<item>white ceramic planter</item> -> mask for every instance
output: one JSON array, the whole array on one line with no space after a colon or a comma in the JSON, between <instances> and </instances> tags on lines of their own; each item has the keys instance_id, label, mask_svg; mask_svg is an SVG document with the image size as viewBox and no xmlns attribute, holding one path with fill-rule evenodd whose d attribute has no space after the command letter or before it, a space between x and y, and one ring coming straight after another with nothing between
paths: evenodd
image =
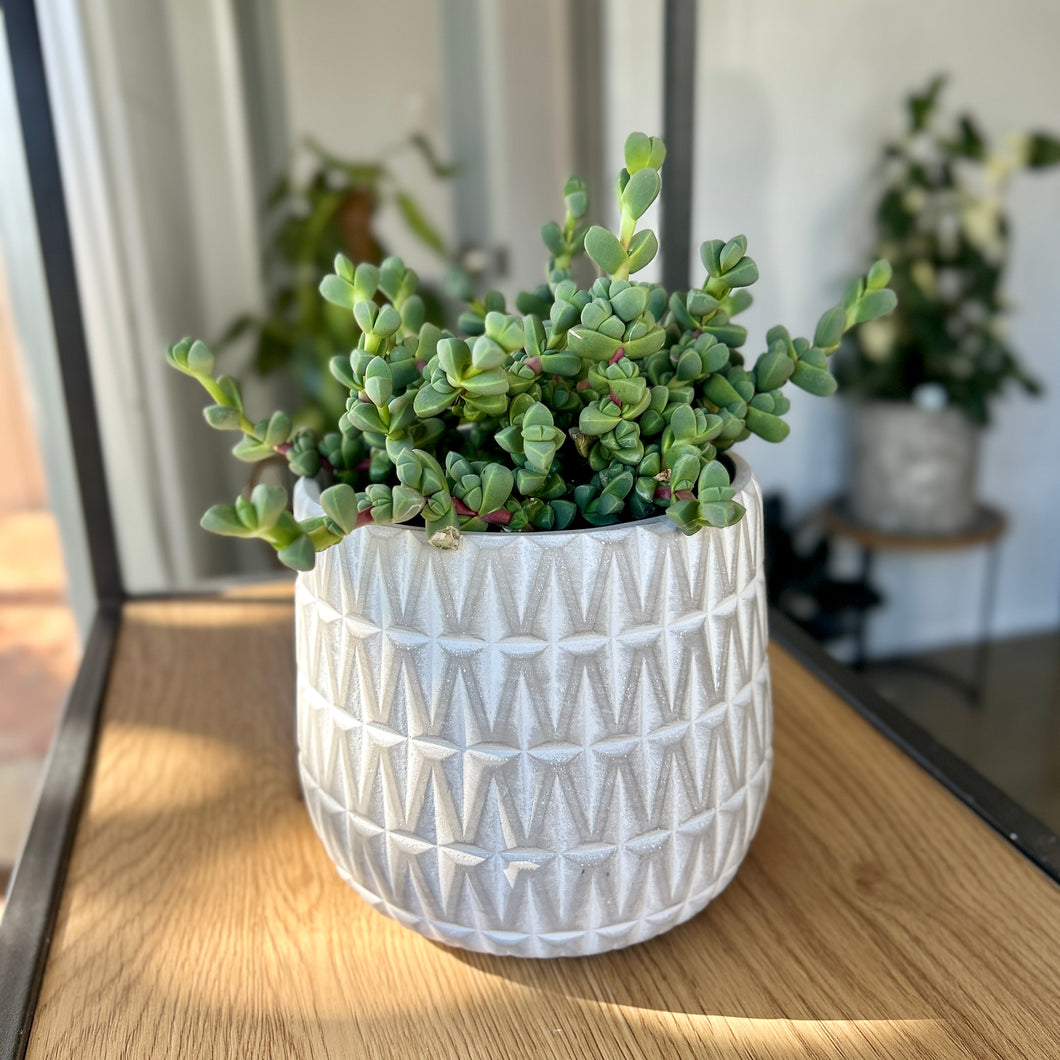
<instances>
[{"instance_id":1,"label":"white ceramic planter","mask_svg":"<svg viewBox=\"0 0 1060 1060\"><path fill-rule=\"evenodd\" d=\"M978 431L959 408L925 409L909 403L879 401L860 404L855 411L855 446L853 479L849 496L851 514L864 525L884 532L914 535L947 535L960 533L973 523L977 511L976 486L978 459Z\"/></svg>"},{"instance_id":2,"label":"white ceramic planter","mask_svg":"<svg viewBox=\"0 0 1060 1060\"><path fill-rule=\"evenodd\" d=\"M374 907L434 940L489 953L541 957L597 953L645 940L693 916L726 886L744 857L763 810L771 771L772 735L760 490L746 463L737 461L736 487L748 515L734 527L684 536L665 517L608 528L550 533L472 533L451 553L429 546L421 529L368 526L319 556L314 571L299 575L297 593L298 727L300 773L311 817L341 875ZM318 512L312 484L295 492L299 518Z\"/></svg>"}]
</instances>

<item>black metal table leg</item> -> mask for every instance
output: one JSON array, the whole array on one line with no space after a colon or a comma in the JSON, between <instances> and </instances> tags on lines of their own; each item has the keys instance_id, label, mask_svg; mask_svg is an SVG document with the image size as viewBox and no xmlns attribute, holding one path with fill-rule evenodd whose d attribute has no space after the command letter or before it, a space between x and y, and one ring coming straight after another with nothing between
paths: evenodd
<instances>
[{"instance_id":1,"label":"black metal table leg","mask_svg":"<svg viewBox=\"0 0 1060 1060\"><path fill-rule=\"evenodd\" d=\"M868 654L867 647L867 610L859 610L856 614L856 625L855 629L856 651L854 662L854 669L863 670L867 663ZM860 580L863 585L870 585L874 554L873 550L861 544L861 565Z\"/></svg>"},{"instance_id":2,"label":"black metal table leg","mask_svg":"<svg viewBox=\"0 0 1060 1060\"><path fill-rule=\"evenodd\" d=\"M987 551L986 564L980 610L979 636L974 661L971 693L969 699L973 706L980 707L982 703L986 678L989 666L993 614L996 598L1001 553L996 540Z\"/></svg>"}]
</instances>

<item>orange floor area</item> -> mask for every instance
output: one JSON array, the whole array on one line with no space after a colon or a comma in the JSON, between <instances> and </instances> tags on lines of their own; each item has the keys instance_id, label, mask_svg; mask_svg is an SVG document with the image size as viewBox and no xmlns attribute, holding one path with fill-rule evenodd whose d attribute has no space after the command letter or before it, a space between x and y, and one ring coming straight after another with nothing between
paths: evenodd
<instances>
[{"instance_id":1,"label":"orange floor area","mask_svg":"<svg viewBox=\"0 0 1060 1060\"><path fill-rule=\"evenodd\" d=\"M42 764L63 704L78 665L80 652L74 619L64 597L65 575L55 523L47 509L0 512L0 896L4 875L18 854L33 806Z\"/></svg>"}]
</instances>

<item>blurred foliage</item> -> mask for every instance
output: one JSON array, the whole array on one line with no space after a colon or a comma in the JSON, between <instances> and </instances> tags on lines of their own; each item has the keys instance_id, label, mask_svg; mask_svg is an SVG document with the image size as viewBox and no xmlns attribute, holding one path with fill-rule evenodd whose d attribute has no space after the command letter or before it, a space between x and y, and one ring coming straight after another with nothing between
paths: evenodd
<instances>
[{"instance_id":1,"label":"blurred foliage","mask_svg":"<svg viewBox=\"0 0 1060 1060\"><path fill-rule=\"evenodd\" d=\"M1022 366L1007 341L1006 302L1002 289L1009 250L1009 223L1004 211L1004 198L1011 176L1022 169L1042 169L1060 162L1060 139L1043 132L1010 135L1005 150L993 150L977 121L966 112L947 122L940 114L939 100L946 78L937 75L924 90L907 99L907 132L884 148L885 189L877 208L875 256L890 260L899 309L890 317L859 326L838 362L837 375L844 388L865 398L956 404L977 424L987 423L989 402L1010 379L1035 394L1040 387Z\"/></svg>"},{"instance_id":2,"label":"blurred foliage","mask_svg":"<svg viewBox=\"0 0 1060 1060\"><path fill-rule=\"evenodd\" d=\"M252 335L253 367L263 376L284 372L297 396L293 411L295 423L318 431L344 413L348 393L328 369L334 354L355 348L361 332L351 314L319 298L319 285L339 253L360 261L380 264L390 253L375 231L378 214L384 207L394 207L412 236L449 267L445 282L458 294L464 294L468 282L434 223L417 200L396 178L391 160L401 151L416 150L436 179L446 179L456 170L442 162L424 137L418 133L383 155L385 160L362 162L342 159L310 140L303 146L314 162L307 180L298 184L290 171L270 191L265 204L264 229L267 234L263 265L268 298L262 314L245 314L232 321L217 344L222 348L245 335ZM445 295L428 285L420 289L428 320L442 327L446 322Z\"/></svg>"}]
</instances>

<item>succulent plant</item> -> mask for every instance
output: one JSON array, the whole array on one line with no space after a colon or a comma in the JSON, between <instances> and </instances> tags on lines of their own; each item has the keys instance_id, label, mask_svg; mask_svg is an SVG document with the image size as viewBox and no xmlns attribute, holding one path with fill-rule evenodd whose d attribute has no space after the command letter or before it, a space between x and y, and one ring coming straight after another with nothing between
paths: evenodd
<instances>
[{"instance_id":1,"label":"succulent plant","mask_svg":"<svg viewBox=\"0 0 1060 1060\"><path fill-rule=\"evenodd\" d=\"M326 301L351 313L361 333L355 350L333 357L330 370L350 394L334 432L294 431L286 413L251 421L235 379L215 373L214 356L202 342L185 339L168 350L170 364L201 382L213 401L204 414L211 427L242 433L233 453L251 462L283 453L294 475L325 478L319 518L296 521L281 486L261 484L233 505L211 507L201 522L208 531L267 540L287 566L311 568L316 554L367 523L421 522L431 543L452 548L463 531L559 530L579 526L600 526L665 514L685 533L734 523L742 517L723 454L752 433L776 443L788 435L786 382L821 396L837 389L827 361L848 328L894 309L889 264L880 260L818 322L812 339L795 338L781 325L768 330L765 350L752 363L740 352L747 331L732 320L749 306L758 271L743 236L701 244L705 278L700 288L673 292L631 279L659 250L655 233L636 226L658 195L665 148L660 139L633 132L625 143L625 165L618 177L619 232L584 224L589 195L583 181L572 177L564 188L565 218L541 231L549 256L545 284L519 295L512 309L495 290L470 304L459 320L462 337L426 322L415 273L397 258L355 266L341 254L319 287ZM586 291L572 279L572 260L584 251L602 273Z\"/></svg>"},{"instance_id":2,"label":"succulent plant","mask_svg":"<svg viewBox=\"0 0 1060 1060\"><path fill-rule=\"evenodd\" d=\"M971 115L963 114L948 122L940 111L940 97L946 78L939 76L908 98L906 134L884 147L885 186L876 211L876 251L894 265L893 285L902 307L892 318L853 330L837 371L843 388L862 397L936 404L948 403L961 408L973 423L986 424L991 401L1010 379L1032 394L1038 392L1040 384L1027 373L1006 340L1006 301L1002 290L1008 247L1009 225L1003 209L1004 194L1011 177L1021 169L1040 170L1060 163L1060 140L1045 132L1011 136L1005 149L994 150Z\"/></svg>"}]
</instances>

